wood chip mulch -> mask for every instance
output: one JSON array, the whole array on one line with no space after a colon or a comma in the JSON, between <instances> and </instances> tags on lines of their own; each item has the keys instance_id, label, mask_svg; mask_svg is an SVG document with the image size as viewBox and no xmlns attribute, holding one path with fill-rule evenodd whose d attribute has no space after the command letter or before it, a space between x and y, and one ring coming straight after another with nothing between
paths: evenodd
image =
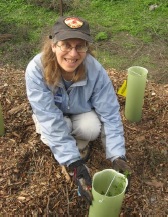
<instances>
[{"instance_id":1,"label":"wood chip mulch","mask_svg":"<svg viewBox=\"0 0 168 217\"><path fill-rule=\"evenodd\" d=\"M25 88L24 71L13 69L8 66L0 69L0 101L3 109L5 128L5 135L0 138L0 142L1 162L0 167L1 171L0 176L0 212L1 216L88 216L89 207L83 199L77 195L77 189L64 167L60 167L54 158L49 148L40 141L40 136L35 133L35 128L31 117L32 113L30 106L27 100ZM168 130L168 84L163 85L148 81L146 87L143 110L143 116L141 121L137 123L131 123L127 121L124 115L125 98L118 95L125 132L127 154L127 158L133 171L130 189L126 195L123 202L120 216L168 216ZM98 138L92 145L91 156L87 164L90 169L92 177L95 172L111 167L111 163L105 159L104 151ZM124 72L118 72L113 69L108 69L109 76L113 82L116 92L128 75Z\"/></svg>"}]
</instances>

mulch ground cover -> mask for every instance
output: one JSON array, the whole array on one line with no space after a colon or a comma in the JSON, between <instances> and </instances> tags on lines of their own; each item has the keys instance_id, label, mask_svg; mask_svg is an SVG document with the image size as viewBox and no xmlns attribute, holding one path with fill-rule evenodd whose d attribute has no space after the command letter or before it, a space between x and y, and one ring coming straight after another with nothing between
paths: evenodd
<instances>
[{"instance_id":1,"label":"mulch ground cover","mask_svg":"<svg viewBox=\"0 0 168 217\"><path fill-rule=\"evenodd\" d=\"M0 167L1 171L0 176L0 212L1 216L88 216L89 207L85 201L77 195L77 188L69 177L64 167L61 167L55 160L49 148L40 141L40 136L35 133L35 128L31 117L32 113L29 103L26 96L24 75L24 71L13 69L8 66L4 68L0 68L0 100L3 111L5 127L5 135L0 138L0 142L1 162ZM130 190L125 196L122 207L120 216L168 216L168 159L167 155L168 147L168 84L157 84L148 80L145 92L142 121L135 123L131 123L124 117L125 98L118 95L125 132L127 154L127 158L133 172L131 182ZM95 172L112 167L111 163L105 159L105 154L99 138L92 143L91 155L87 165L90 169L92 177ZM120 72L113 69L107 71L109 76L113 82L116 92L122 84L127 75L125 72Z\"/></svg>"}]
</instances>

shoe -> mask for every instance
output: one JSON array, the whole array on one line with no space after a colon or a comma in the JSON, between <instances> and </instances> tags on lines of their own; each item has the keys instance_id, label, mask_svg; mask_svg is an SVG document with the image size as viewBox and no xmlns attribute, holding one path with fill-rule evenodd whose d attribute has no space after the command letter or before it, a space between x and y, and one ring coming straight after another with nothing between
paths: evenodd
<instances>
[{"instance_id":1,"label":"shoe","mask_svg":"<svg viewBox=\"0 0 168 217\"><path fill-rule=\"evenodd\" d=\"M91 150L90 145L87 145L85 148L81 149L79 149L80 155L81 155L81 159L85 162L87 162L90 156L90 152Z\"/></svg>"}]
</instances>

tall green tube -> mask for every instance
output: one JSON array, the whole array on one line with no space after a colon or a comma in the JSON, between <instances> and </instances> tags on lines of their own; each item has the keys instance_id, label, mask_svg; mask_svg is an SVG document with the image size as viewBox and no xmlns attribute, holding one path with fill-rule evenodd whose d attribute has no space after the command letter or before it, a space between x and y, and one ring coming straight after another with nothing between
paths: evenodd
<instances>
[{"instance_id":1,"label":"tall green tube","mask_svg":"<svg viewBox=\"0 0 168 217\"><path fill-rule=\"evenodd\" d=\"M123 174L119 173L112 169L105 169L105 170L95 173L93 177L92 188L93 200L89 210L89 217L118 217L120 213L121 209L122 203L127 185L128 185L128 181L126 177Z\"/></svg>"},{"instance_id":2,"label":"tall green tube","mask_svg":"<svg viewBox=\"0 0 168 217\"><path fill-rule=\"evenodd\" d=\"M0 136L3 136L5 132L4 128L4 124L2 111L1 102L0 104Z\"/></svg>"},{"instance_id":3,"label":"tall green tube","mask_svg":"<svg viewBox=\"0 0 168 217\"><path fill-rule=\"evenodd\" d=\"M147 77L148 71L147 69L139 66L133 66L128 69L127 88L126 96L125 111L125 116L129 121L134 122L138 122L141 120L142 114L142 110L144 98L144 94L145 90Z\"/></svg>"}]
</instances>

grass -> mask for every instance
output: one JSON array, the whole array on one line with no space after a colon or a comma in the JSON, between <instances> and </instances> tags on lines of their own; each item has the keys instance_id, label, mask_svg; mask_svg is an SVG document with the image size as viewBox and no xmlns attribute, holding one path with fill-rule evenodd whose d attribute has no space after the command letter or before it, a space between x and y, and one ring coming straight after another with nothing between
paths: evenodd
<instances>
[{"instance_id":1,"label":"grass","mask_svg":"<svg viewBox=\"0 0 168 217\"><path fill-rule=\"evenodd\" d=\"M104 49L99 49L95 51L95 56L98 57L98 58L102 65L106 68L110 67L111 68L115 68L114 66L125 64L123 63L127 60L124 58L120 58L119 60L118 56L114 55L112 59L112 57L109 51L105 49L103 50Z\"/></svg>"},{"instance_id":2,"label":"grass","mask_svg":"<svg viewBox=\"0 0 168 217\"><path fill-rule=\"evenodd\" d=\"M167 19L168 9L168 5L167 0L158 0L158 2L150 0L93 0L91 1L73 0L72 8L64 10L64 15L75 15L83 17L89 21L92 35L95 40L95 46L97 57L105 67L112 67L118 69L123 69L129 61L130 56L127 54L135 53L141 44L147 45L155 43L155 37L165 42L167 39L168 17ZM11 64L21 68L25 68L28 62L39 50L40 39L42 34L46 34L45 29L50 26L52 26L59 15L59 10L55 11L48 8L35 5L25 0L3 0L0 4L0 12L1 16L0 21L0 30L1 34L12 34L12 40L2 41L0 49L0 57L3 64ZM146 56L147 57L140 57L139 61L136 59L135 63L144 65L148 62L150 62L150 57ZM153 4L157 4L159 6L154 10L150 11L149 6ZM113 46L116 43L119 49ZM127 34L129 37L126 41ZM152 66L153 62L148 65Z\"/></svg>"},{"instance_id":3,"label":"grass","mask_svg":"<svg viewBox=\"0 0 168 217\"><path fill-rule=\"evenodd\" d=\"M26 4L24 0L19 0L15 1L11 0L6 5L6 1L0 2L0 11L1 15L0 24L0 29L2 34L12 34L12 39L1 44L1 49L0 56L4 64L8 63L9 64L15 65L18 67L25 68L30 58L31 58L39 51L39 47L38 47L42 32L45 27L49 25L53 25L55 19L54 12L41 7L38 7L30 4Z\"/></svg>"}]
</instances>

